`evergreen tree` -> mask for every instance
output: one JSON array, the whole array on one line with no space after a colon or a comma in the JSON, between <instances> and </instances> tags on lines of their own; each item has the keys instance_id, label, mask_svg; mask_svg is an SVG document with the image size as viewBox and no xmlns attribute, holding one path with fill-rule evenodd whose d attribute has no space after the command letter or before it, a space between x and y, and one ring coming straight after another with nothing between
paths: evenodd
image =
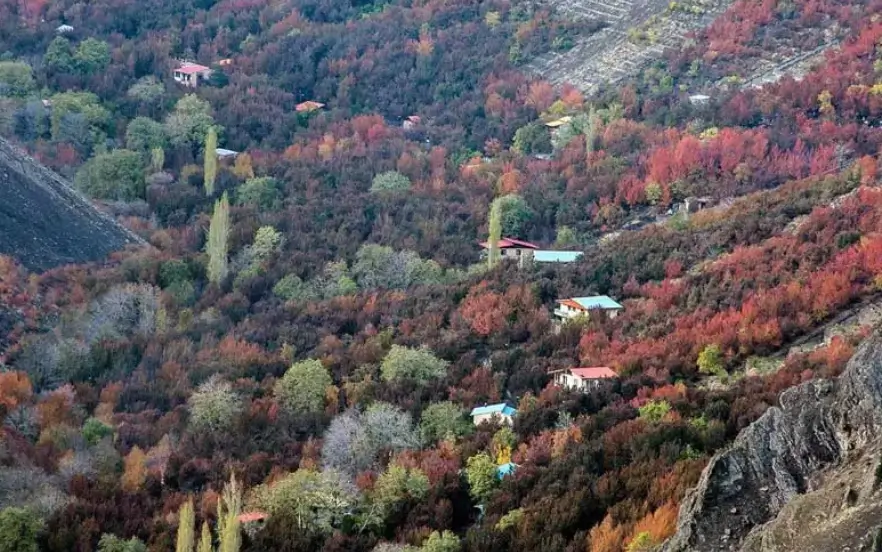
<instances>
[{"instance_id":1,"label":"evergreen tree","mask_svg":"<svg viewBox=\"0 0 882 552\"><path fill-rule=\"evenodd\" d=\"M226 193L215 203L214 212L211 219L206 250L209 256L207 269L209 281L215 284L219 284L226 277L228 269L228 240L230 228L229 205L227 195Z\"/></svg>"},{"instance_id":2,"label":"evergreen tree","mask_svg":"<svg viewBox=\"0 0 882 552\"><path fill-rule=\"evenodd\" d=\"M217 158L216 154L217 142L217 134L215 126L209 127L205 141L204 158L204 187L206 195L210 196L214 195L215 189L215 183L217 172Z\"/></svg>"},{"instance_id":3,"label":"evergreen tree","mask_svg":"<svg viewBox=\"0 0 882 552\"><path fill-rule=\"evenodd\" d=\"M491 268L498 262L500 254L499 246L499 242L501 238L502 228L501 203L499 197L491 203L489 218L488 258L489 267Z\"/></svg>"},{"instance_id":4,"label":"evergreen tree","mask_svg":"<svg viewBox=\"0 0 882 552\"><path fill-rule=\"evenodd\" d=\"M181 506L179 513L179 521L176 542L176 552L193 552L195 537L194 531L195 521L194 509L192 500L189 500Z\"/></svg>"}]
</instances>

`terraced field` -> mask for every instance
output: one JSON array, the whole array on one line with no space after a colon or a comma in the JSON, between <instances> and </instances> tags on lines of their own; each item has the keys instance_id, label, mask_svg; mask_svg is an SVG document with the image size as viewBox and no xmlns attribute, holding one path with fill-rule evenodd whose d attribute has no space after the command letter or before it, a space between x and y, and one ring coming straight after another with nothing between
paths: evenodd
<instances>
[{"instance_id":1,"label":"terraced field","mask_svg":"<svg viewBox=\"0 0 882 552\"><path fill-rule=\"evenodd\" d=\"M732 0L715 0L693 1L688 4L696 7L695 11L672 9L670 0L547 0L561 15L577 20L601 20L607 23L608 27L578 41L573 48L565 52L548 54L533 61L529 68L555 84L567 82L589 92L602 83L611 83L633 75L642 67L662 54L665 48L678 46L691 31L704 27L727 8Z\"/></svg>"}]
</instances>

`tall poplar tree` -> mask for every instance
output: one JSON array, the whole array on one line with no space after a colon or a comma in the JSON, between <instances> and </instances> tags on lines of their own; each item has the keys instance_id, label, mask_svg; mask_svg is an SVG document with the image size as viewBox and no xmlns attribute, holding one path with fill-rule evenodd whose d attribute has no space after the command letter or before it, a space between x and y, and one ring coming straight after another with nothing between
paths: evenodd
<instances>
[{"instance_id":1,"label":"tall poplar tree","mask_svg":"<svg viewBox=\"0 0 882 552\"><path fill-rule=\"evenodd\" d=\"M217 134L215 126L209 127L205 141L204 160L204 188L207 196L212 196L215 191L215 183L217 172L217 157L216 153L217 145Z\"/></svg>"},{"instance_id":2,"label":"tall poplar tree","mask_svg":"<svg viewBox=\"0 0 882 552\"><path fill-rule=\"evenodd\" d=\"M488 256L489 267L492 268L498 261L500 256L499 243L501 238L502 228L501 203L499 197L491 203L489 218Z\"/></svg>"},{"instance_id":3,"label":"tall poplar tree","mask_svg":"<svg viewBox=\"0 0 882 552\"><path fill-rule=\"evenodd\" d=\"M231 475L230 481L225 487L221 499L218 503L218 522L217 529L219 545L218 552L239 552L241 545L241 533L239 517L241 513L242 498L241 493L234 475Z\"/></svg>"},{"instance_id":4,"label":"tall poplar tree","mask_svg":"<svg viewBox=\"0 0 882 552\"><path fill-rule=\"evenodd\" d=\"M210 530L207 522L203 522L201 531L201 535L198 547L197 552L213 552L212 539Z\"/></svg>"},{"instance_id":5,"label":"tall poplar tree","mask_svg":"<svg viewBox=\"0 0 882 552\"><path fill-rule=\"evenodd\" d=\"M176 552L193 552L195 541L195 517L194 508L192 500L189 500L181 506L179 513L179 521L176 542Z\"/></svg>"},{"instance_id":6,"label":"tall poplar tree","mask_svg":"<svg viewBox=\"0 0 882 552\"><path fill-rule=\"evenodd\" d=\"M208 276L210 283L219 284L226 277L228 270L228 240L230 228L229 205L227 196L225 192L222 197L216 202L210 224L206 248L209 258L207 269Z\"/></svg>"}]
</instances>

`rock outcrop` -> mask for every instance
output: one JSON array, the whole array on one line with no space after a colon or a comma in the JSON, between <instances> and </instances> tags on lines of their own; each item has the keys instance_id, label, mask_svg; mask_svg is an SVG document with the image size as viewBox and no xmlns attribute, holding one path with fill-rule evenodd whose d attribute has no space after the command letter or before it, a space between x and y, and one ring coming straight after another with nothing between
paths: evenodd
<instances>
[{"instance_id":1,"label":"rock outcrop","mask_svg":"<svg viewBox=\"0 0 882 552\"><path fill-rule=\"evenodd\" d=\"M742 432L728 449L716 455L705 469L697 487L687 495L681 508L677 533L661 548L665 552L696 552L731 551L758 552L868 550L882 521L879 454L882 437L882 335L877 333L861 346L839 378L832 381L813 381L793 388L782 394L779 407L770 408L762 417Z\"/></svg>"},{"instance_id":2,"label":"rock outcrop","mask_svg":"<svg viewBox=\"0 0 882 552\"><path fill-rule=\"evenodd\" d=\"M142 240L118 224L110 217L99 211L83 196L75 190L62 178L4 140L0 139L0 249L0 253L14 258L30 270L40 271L66 264L96 261L130 244L142 244Z\"/></svg>"}]
</instances>

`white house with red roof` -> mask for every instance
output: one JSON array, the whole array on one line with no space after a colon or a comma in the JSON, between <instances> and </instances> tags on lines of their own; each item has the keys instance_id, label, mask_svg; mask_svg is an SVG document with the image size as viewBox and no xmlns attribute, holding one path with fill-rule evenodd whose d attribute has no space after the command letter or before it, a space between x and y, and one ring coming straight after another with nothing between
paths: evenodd
<instances>
[{"instance_id":1,"label":"white house with red roof","mask_svg":"<svg viewBox=\"0 0 882 552\"><path fill-rule=\"evenodd\" d=\"M531 252L539 249L539 246L529 242L507 237L504 237L499 240L498 244L500 252L500 259L520 259L527 252ZM489 250L489 242L485 241L480 244L485 250Z\"/></svg>"},{"instance_id":2,"label":"white house with red roof","mask_svg":"<svg viewBox=\"0 0 882 552\"><path fill-rule=\"evenodd\" d=\"M210 77L212 72L210 68L202 65L190 62L181 62L178 67L174 70L173 75L174 80L182 85L194 88L198 87L200 80L206 80Z\"/></svg>"},{"instance_id":3,"label":"white house with red roof","mask_svg":"<svg viewBox=\"0 0 882 552\"><path fill-rule=\"evenodd\" d=\"M612 381L618 378L618 374L608 367L580 367L557 370L551 372L554 376L554 383L559 386L567 389L581 391L589 391L598 387L605 381Z\"/></svg>"}]
</instances>

